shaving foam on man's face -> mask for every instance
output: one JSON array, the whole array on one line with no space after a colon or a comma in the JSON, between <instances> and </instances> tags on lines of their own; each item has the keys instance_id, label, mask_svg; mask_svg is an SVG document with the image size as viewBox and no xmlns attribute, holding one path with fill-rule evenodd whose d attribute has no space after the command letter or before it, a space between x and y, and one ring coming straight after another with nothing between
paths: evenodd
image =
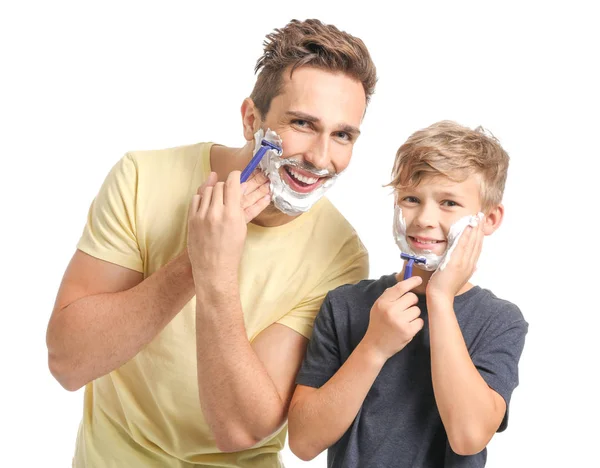
<instances>
[{"instance_id":1,"label":"shaving foam on man's face","mask_svg":"<svg viewBox=\"0 0 600 468\"><path fill-rule=\"evenodd\" d=\"M279 156L275 150L268 150L261 160L259 166L270 180L272 200L275 206L284 213L291 216L298 215L309 210L326 192L337 180L338 174L325 170L318 170L302 160L289 157ZM266 133L260 128L254 135L255 143L254 154L257 152L263 139L282 147L282 141L277 134L268 128Z\"/></svg>"},{"instance_id":2,"label":"shaving foam on man's face","mask_svg":"<svg viewBox=\"0 0 600 468\"><path fill-rule=\"evenodd\" d=\"M480 211L479 192L480 182L478 177L471 176L462 182L454 182L445 177L438 176L424 180L415 188L397 191L393 228L394 238L401 252L426 259L426 264L415 264L416 267L429 271L445 269L460 238L467 226L475 226L483 220L484 215Z\"/></svg>"}]
</instances>

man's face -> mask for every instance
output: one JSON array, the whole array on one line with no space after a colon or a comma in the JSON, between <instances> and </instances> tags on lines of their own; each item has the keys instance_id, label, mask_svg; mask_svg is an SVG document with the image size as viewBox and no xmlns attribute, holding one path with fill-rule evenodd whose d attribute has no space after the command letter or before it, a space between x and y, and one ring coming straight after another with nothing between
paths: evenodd
<instances>
[{"instance_id":1,"label":"man's face","mask_svg":"<svg viewBox=\"0 0 600 468\"><path fill-rule=\"evenodd\" d=\"M302 194L307 194L315 190L331 177L343 171L349 164L354 144L359 135L359 129L366 106L366 99L362 84L341 73L333 73L310 67L303 67L296 70L291 78L285 72L282 93L273 99L268 113L260 126L265 129L269 128L277 133L283 141L283 157L291 163L285 164L279 169L280 177L293 191Z\"/></svg>"},{"instance_id":2,"label":"man's face","mask_svg":"<svg viewBox=\"0 0 600 468\"><path fill-rule=\"evenodd\" d=\"M481 212L480 188L481 184L479 175L471 175L462 182L455 182L444 176L426 177L418 186L409 188L406 187L396 191L396 203L402 210L402 216L405 220L406 226L406 240L411 249L417 254L422 254L427 251L439 256L443 255L448 247L447 243L448 235L451 226L460 219Z\"/></svg>"}]
</instances>

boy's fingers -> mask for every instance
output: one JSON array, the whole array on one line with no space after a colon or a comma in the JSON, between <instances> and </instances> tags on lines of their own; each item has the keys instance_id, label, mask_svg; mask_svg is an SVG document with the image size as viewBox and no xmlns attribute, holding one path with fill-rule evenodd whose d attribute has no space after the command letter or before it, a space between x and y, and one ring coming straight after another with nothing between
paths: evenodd
<instances>
[{"instance_id":1,"label":"boy's fingers","mask_svg":"<svg viewBox=\"0 0 600 468\"><path fill-rule=\"evenodd\" d=\"M418 276L413 276L413 277L399 282L395 285L385 290L381 297L384 300L389 301L393 301L397 300L410 290L418 286L422 283L422 279Z\"/></svg>"}]
</instances>

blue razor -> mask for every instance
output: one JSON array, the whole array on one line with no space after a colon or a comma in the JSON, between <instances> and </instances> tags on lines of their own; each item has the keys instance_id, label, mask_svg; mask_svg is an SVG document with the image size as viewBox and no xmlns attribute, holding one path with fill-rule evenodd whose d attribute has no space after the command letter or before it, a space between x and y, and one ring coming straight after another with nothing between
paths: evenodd
<instances>
[{"instance_id":1,"label":"blue razor","mask_svg":"<svg viewBox=\"0 0 600 468\"><path fill-rule=\"evenodd\" d=\"M254 156L252 158L249 163L243 171L240 178L240 183L246 182L261 160L266 152L271 149L276 151L279 155L282 153L282 149L278 146L268 141L263 139L261 142L261 146Z\"/></svg>"},{"instance_id":2,"label":"blue razor","mask_svg":"<svg viewBox=\"0 0 600 468\"><path fill-rule=\"evenodd\" d=\"M406 280L412 276L412 271L414 263L420 264L426 264L426 259L418 257L403 253L401 253L401 258L407 261L404 272L404 276L403 279Z\"/></svg>"}]
</instances>

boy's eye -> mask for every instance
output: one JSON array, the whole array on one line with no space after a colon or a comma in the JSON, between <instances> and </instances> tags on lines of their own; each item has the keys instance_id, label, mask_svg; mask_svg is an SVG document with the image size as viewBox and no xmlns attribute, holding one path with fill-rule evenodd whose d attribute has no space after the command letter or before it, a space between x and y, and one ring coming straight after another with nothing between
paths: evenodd
<instances>
[{"instance_id":1,"label":"boy's eye","mask_svg":"<svg viewBox=\"0 0 600 468\"><path fill-rule=\"evenodd\" d=\"M458 203L455 202L451 200L444 200L442 203L443 207L444 206L450 207L459 206Z\"/></svg>"},{"instance_id":2,"label":"boy's eye","mask_svg":"<svg viewBox=\"0 0 600 468\"><path fill-rule=\"evenodd\" d=\"M403 200L404 201L408 203L419 203L419 199L413 196L406 196L408 197L404 197Z\"/></svg>"}]
</instances>

